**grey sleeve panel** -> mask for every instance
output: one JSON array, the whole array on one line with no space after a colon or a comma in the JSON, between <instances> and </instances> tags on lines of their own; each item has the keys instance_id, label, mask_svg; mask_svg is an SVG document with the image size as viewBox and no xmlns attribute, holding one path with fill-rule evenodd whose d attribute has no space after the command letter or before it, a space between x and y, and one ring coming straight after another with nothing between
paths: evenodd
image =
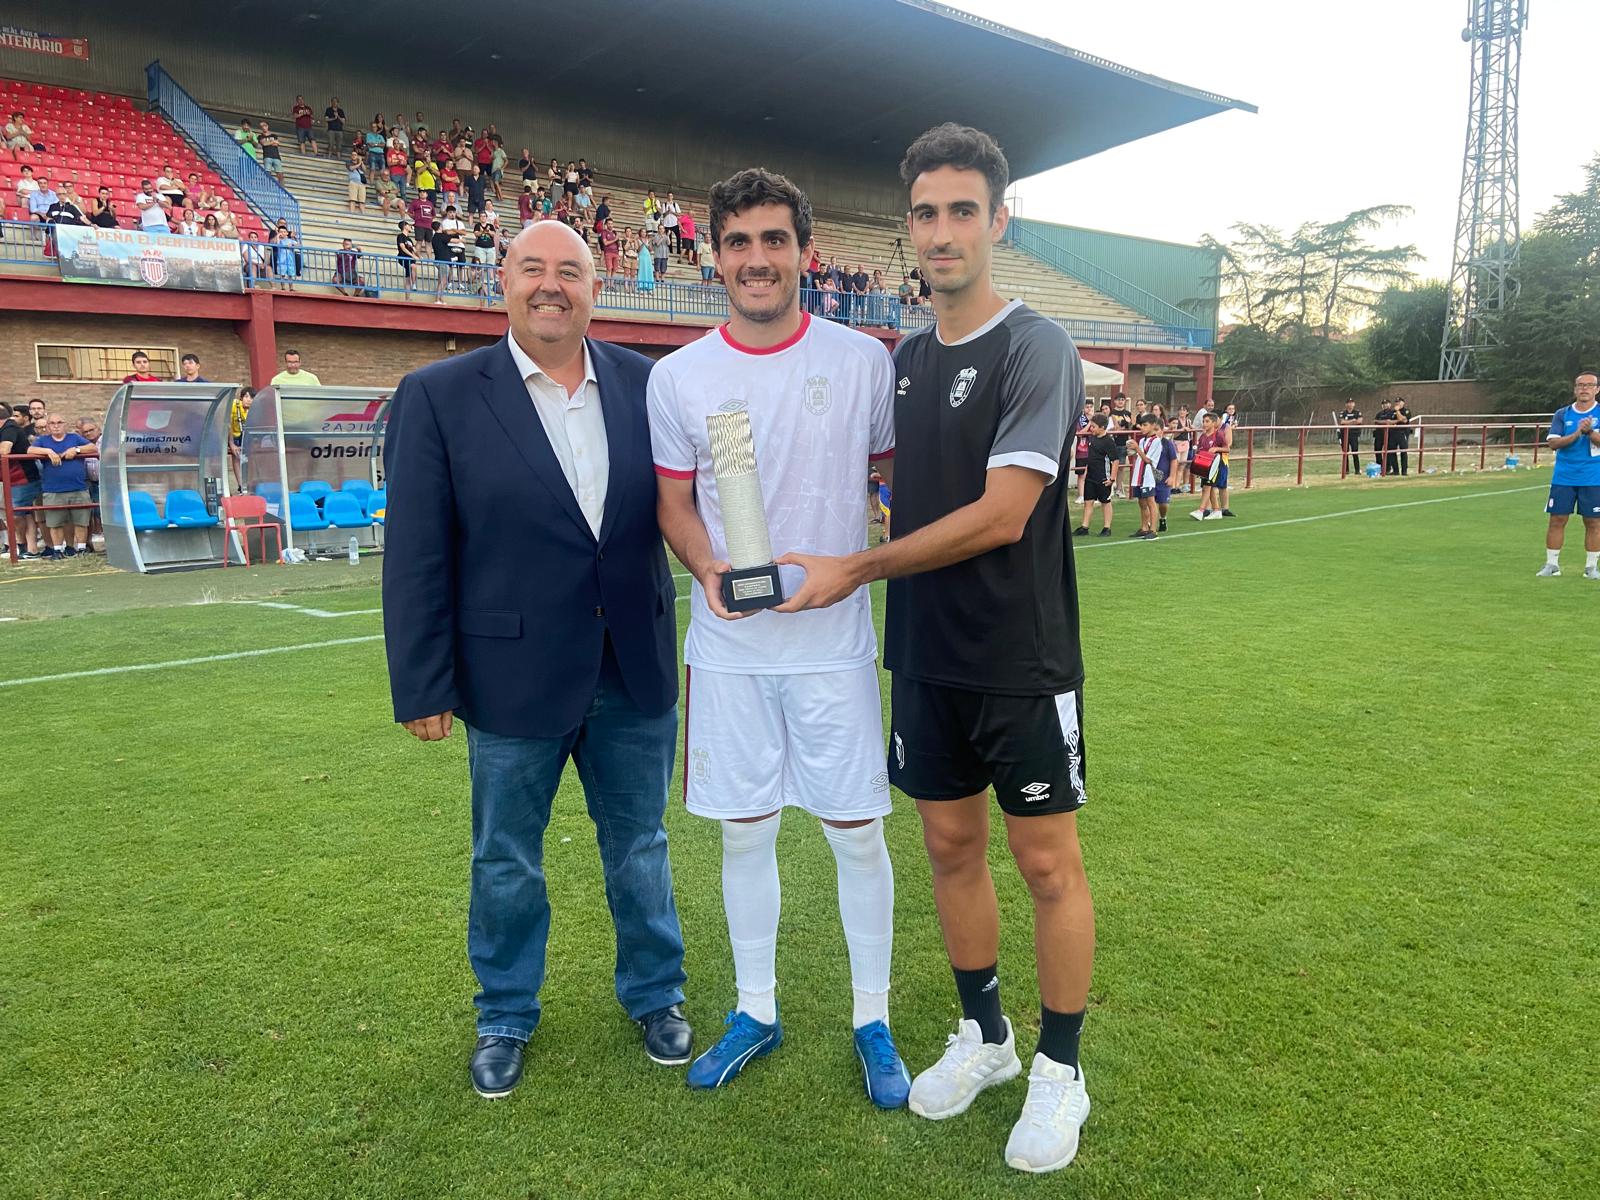
<instances>
[{"instance_id":1,"label":"grey sleeve panel","mask_svg":"<svg viewBox=\"0 0 1600 1200\"><path fill-rule=\"evenodd\" d=\"M1063 327L1029 310L1010 318L1011 338L1001 396L1001 415L990 457L1034 454L1056 464L1086 402L1081 358Z\"/></svg>"}]
</instances>

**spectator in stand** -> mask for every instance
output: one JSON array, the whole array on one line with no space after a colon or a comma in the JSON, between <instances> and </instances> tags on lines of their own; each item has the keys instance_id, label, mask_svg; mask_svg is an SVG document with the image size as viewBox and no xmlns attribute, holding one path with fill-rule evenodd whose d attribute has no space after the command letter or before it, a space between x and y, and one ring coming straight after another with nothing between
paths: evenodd
<instances>
[{"instance_id":1,"label":"spectator in stand","mask_svg":"<svg viewBox=\"0 0 1600 1200\"><path fill-rule=\"evenodd\" d=\"M284 290L294 292L294 280L299 274L299 264L298 243L284 222L280 221L274 232L274 260L273 265L276 276L283 281Z\"/></svg>"},{"instance_id":2,"label":"spectator in stand","mask_svg":"<svg viewBox=\"0 0 1600 1200\"><path fill-rule=\"evenodd\" d=\"M58 202L59 196L51 186L47 174L41 173L38 177L37 188L28 195L27 206L30 219L46 223L48 211Z\"/></svg>"},{"instance_id":3,"label":"spectator in stand","mask_svg":"<svg viewBox=\"0 0 1600 1200\"><path fill-rule=\"evenodd\" d=\"M386 161L387 137L381 119L376 119L370 123L364 134L365 164L369 177L375 177L386 169Z\"/></svg>"},{"instance_id":4,"label":"spectator in stand","mask_svg":"<svg viewBox=\"0 0 1600 1200\"><path fill-rule=\"evenodd\" d=\"M338 96L333 96L323 112L328 133L330 157L337 159L342 158L344 151L344 139L346 112L341 106Z\"/></svg>"},{"instance_id":5,"label":"spectator in stand","mask_svg":"<svg viewBox=\"0 0 1600 1200\"><path fill-rule=\"evenodd\" d=\"M1347 399L1344 408L1336 416L1341 439L1341 457L1348 460L1348 470L1351 475L1361 474L1361 463L1359 451L1362 415L1354 399Z\"/></svg>"},{"instance_id":6,"label":"spectator in stand","mask_svg":"<svg viewBox=\"0 0 1600 1200\"><path fill-rule=\"evenodd\" d=\"M497 239L494 227L481 221L474 225L471 241L470 252L476 267L475 273L474 290L483 297L483 308L490 308L496 297L494 270L497 260Z\"/></svg>"},{"instance_id":7,"label":"spectator in stand","mask_svg":"<svg viewBox=\"0 0 1600 1200\"><path fill-rule=\"evenodd\" d=\"M502 139L496 134L493 138L494 145L491 154L488 172L490 178L495 199L504 202L506 198L503 189L503 180L508 157Z\"/></svg>"},{"instance_id":8,"label":"spectator in stand","mask_svg":"<svg viewBox=\"0 0 1600 1200\"><path fill-rule=\"evenodd\" d=\"M244 270L246 287L254 289L259 281L270 291L272 277L270 248L261 243L255 231L251 229L241 246L242 263ZM215 221L215 216L208 216L206 232L210 237L210 227Z\"/></svg>"},{"instance_id":9,"label":"spectator in stand","mask_svg":"<svg viewBox=\"0 0 1600 1200\"><path fill-rule=\"evenodd\" d=\"M867 297L871 282L870 277L862 266L858 264L854 267L849 280L854 320L859 322L864 320L867 309Z\"/></svg>"},{"instance_id":10,"label":"spectator in stand","mask_svg":"<svg viewBox=\"0 0 1600 1200\"><path fill-rule=\"evenodd\" d=\"M132 372L122 378L122 383L140 383L161 382L160 378L151 372L151 361L147 353L141 350L133 353L131 357Z\"/></svg>"},{"instance_id":11,"label":"spectator in stand","mask_svg":"<svg viewBox=\"0 0 1600 1200\"><path fill-rule=\"evenodd\" d=\"M536 220L535 211L536 196L532 184L525 183L518 198L518 216L521 227L526 228Z\"/></svg>"},{"instance_id":12,"label":"spectator in stand","mask_svg":"<svg viewBox=\"0 0 1600 1200\"><path fill-rule=\"evenodd\" d=\"M33 131L27 123L23 111L17 111L12 114L3 131L5 149L10 151L14 160L18 160L21 154L34 152L36 148L33 139Z\"/></svg>"},{"instance_id":13,"label":"spectator in stand","mask_svg":"<svg viewBox=\"0 0 1600 1200\"><path fill-rule=\"evenodd\" d=\"M38 467L32 458L6 459L7 455L27 456L34 431L30 412L25 406L14 409L10 404L0 403L0 476L8 480L13 508L24 508L42 503ZM11 544L16 546L19 559L33 559L39 557L38 524L31 512L16 512L15 527L7 532Z\"/></svg>"},{"instance_id":14,"label":"spectator in stand","mask_svg":"<svg viewBox=\"0 0 1600 1200\"><path fill-rule=\"evenodd\" d=\"M165 164L155 180L155 190L166 202L169 212L180 212L186 201L186 195L176 169L170 164Z\"/></svg>"},{"instance_id":15,"label":"spectator in stand","mask_svg":"<svg viewBox=\"0 0 1600 1200\"><path fill-rule=\"evenodd\" d=\"M604 265L605 283L611 284L620 272L621 238L610 221L596 221L596 231Z\"/></svg>"},{"instance_id":16,"label":"spectator in stand","mask_svg":"<svg viewBox=\"0 0 1600 1200\"><path fill-rule=\"evenodd\" d=\"M258 143L258 135L247 118L241 121L239 128L235 130L233 136L240 149L253 160L259 161L260 153Z\"/></svg>"},{"instance_id":17,"label":"spectator in stand","mask_svg":"<svg viewBox=\"0 0 1600 1200\"><path fill-rule=\"evenodd\" d=\"M708 284L715 282L716 272L714 252L709 226L700 229L697 256L702 282Z\"/></svg>"},{"instance_id":18,"label":"spectator in stand","mask_svg":"<svg viewBox=\"0 0 1600 1200\"><path fill-rule=\"evenodd\" d=\"M651 253L653 257L653 272L656 280L664 282L668 274L671 237L664 226L656 231L649 240Z\"/></svg>"},{"instance_id":19,"label":"spectator in stand","mask_svg":"<svg viewBox=\"0 0 1600 1200\"><path fill-rule=\"evenodd\" d=\"M364 169L360 152L353 149L346 167L347 179L347 213L363 213L365 209L367 175Z\"/></svg>"},{"instance_id":20,"label":"spectator in stand","mask_svg":"<svg viewBox=\"0 0 1600 1200\"><path fill-rule=\"evenodd\" d=\"M643 212L646 217L659 216L661 204L653 189L648 189L646 197L642 204Z\"/></svg>"},{"instance_id":21,"label":"spectator in stand","mask_svg":"<svg viewBox=\"0 0 1600 1200\"><path fill-rule=\"evenodd\" d=\"M317 154L318 150L313 133L314 111L302 95L297 95L291 109L291 115L294 125L298 148L301 154Z\"/></svg>"},{"instance_id":22,"label":"spectator in stand","mask_svg":"<svg viewBox=\"0 0 1600 1200\"><path fill-rule=\"evenodd\" d=\"M134 201L139 214L140 229L152 232L168 232L168 219L163 199L155 189L151 180L144 179Z\"/></svg>"},{"instance_id":23,"label":"spectator in stand","mask_svg":"<svg viewBox=\"0 0 1600 1200\"><path fill-rule=\"evenodd\" d=\"M525 146L521 149L518 166L523 183L533 183L537 189L539 174L538 164L531 154L531 149Z\"/></svg>"},{"instance_id":24,"label":"spectator in stand","mask_svg":"<svg viewBox=\"0 0 1600 1200\"><path fill-rule=\"evenodd\" d=\"M120 222L109 187L100 186L93 204L91 224L103 228L119 228Z\"/></svg>"},{"instance_id":25,"label":"spectator in stand","mask_svg":"<svg viewBox=\"0 0 1600 1200\"><path fill-rule=\"evenodd\" d=\"M180 375L174 382L194 384L205 384L210 382L201 375L201 364L198 355L191 351L182 355L180 362Z\"/></svg>"},{"instance_id":26,"label":"spectator in stand","mask_svg":"<svg viewBox=\"0 0 1600 1200\"><path fill-rule=\"evenodd\" d=\"M1113 512L1113 490L1121 456L1115 439L1108 431L1110 422L1107 412L1096 412L1088 418L1082 520L1074 536L1088 536L1095 505L1101 506L1102 526L1098 536L1110 537Z\"/></svg>"},{"instance_id":27,"label":"spectator in stand","mask_svg":"<svg viewBox=\"0 0 1600 1200\"><path fill-rule=\"evenodd\" d=\"M401 151L402 169L408 168L411 161L411 153L412 145L411 138L399 114L396 114L396 119L394 124L390 126L387 149Z\"/></svg>"},{"instance_id":28,"label":"spectator in stand","mask_svg":"<svg viewBox=\"0 0 1600 1200\"><path fill-rule=\"evenodd\" d=\"M464 182L467 199L467 211L469 216L482 214L484 210L488 179L480 165L474 163L465 177Z\"/></svg>"},{"instance_id":29,"label":"spectator in stand","mask_svg":"<svg viewBox=\"0 0 1600 1200\"><path fill-rule=\"evenodd\" d=\"M562 173L561 186L563 194L567 198L570 205L577 194L579 189L579 177L576 161L569 161L566 170Z\"/></svg>"},{"instance_id":30,"label":"spectator in stand","mask_svg":"<svg viewBox=\"0 0 1600 1200\"><path fill-rule=\"evenodd\" d=\"M460 174L454 164L448 161L439 171L439 186L443 194L443 202L446 210L459 204L462 185Z\"/></svg>"},{"instance_id":31,"label":"spectator in stand","mask_svg":"<svg viewBox=\"0 0 1600 1200\"><path fill-rule=\"evenodd\" d=\"M402 204L406 198L406 180L408 172L408 152L397 145L391 144L385 149L385 161L388 180L393 184L395 193Z\"/></svg>"},{"instance_id":32,"label":"spectator in stand","mask_svg":"<svg viewBox=\"0 0 1600 1200\"><path fill-rule=\"evenodd\" d=\"M415 219L403 219L399 222L396 240L396 247L403 274L405 295L408 299L414 284L415 260L417 255L416 224ZM412 204L426 204L426 200L420 196Z\"/></svg>"},{"instance_id":33,"label":"spectator in stand","mask_svg":"<svg viewBox=\"0 0 1600 1200\"><path fill-rule=\"evenodd\" d=\"M270 383L274 388L285 385L304 386L321 386L320 379L310 371L302 368L301 356L298 350L289 349L284 352L284 369L271 378Z\"/></svg>"},{"instance_id":34,"label":"spectator in stand","mask_svg":"<svg viewBox=\"0 0 1600 1200\"><path fill-rule=\"evenodd\" d=\"M34 168L29 165L23 165L20 169L19 176L16 187L16 196L19 207L27 211L32 194L38 190L39 184L35 177Z\"/></svg>"},{"instance_id":35,"label":"spectator in stand","mask_svg":"<svg viewBox=\"0 0 1600 1200\"><path fill-rule=\"evenodd\" d=\"M624 232L622 238L622 268L625 286L636 287L641 244L637 230L629 226Z\"/></svg>"},{"instance_id":36,"label":"spectator in stand","mask_svg":"<svg viewBox=\"0 0 1600 1200\"><path fill-rule=\"evenodd\" d=\"M380 205L380 212L386 216L392 213L398 215L406 211L401 193L404 183L403 167L402 174L398 180L388 172L379 176L375 189Z\"/></svg>"},{"instance_id":37,"label":"spectator in stand","mask_svg":"<svg viewBox=\"0 0 1600 1200\"><path fill-rule=\"evenodd\" d=\"M228 201L224 199L220 201L216 216L220 236L236 240L239 236L237 226Z\"/></svg>"},{"instance_id":38,"label":"spectator in stand","mask_svg":"<svg viewBox=\"0 0 1600 1200\"><path fill-rule=\"evenodd\" d=\"M686 208L680 215L679 228L680 252L686 263L691 266L698 266L698 250L696 237L697 229L691 209Z\"/></svg>"},{"instance_id":39,"label":"spectator in stand","mask_svg":"<svg viewBox=\"0 0 1600 1200\"><path fill-rule=\"evenodd\" d=\"M439 187L438 178L433 164L428 159L418 158L413 162L413 177L419 194L426 197L432 205L437 205L439 198ZM429 228L426 224L419 223L419 228Z\"/></svg>"},{"instance_id":40,"label":"spectator in stand","mask_svg":"<svg viewBox=\"0 0 1600 1200\"><path fill-rule=\"evenodd\" d=\"M51 546L47 557L58 559L86 552L89 520L89 503L86 459L96 453L92 444L75 432L67 430L64 418L50 415L46 421L44 434L34 438L28 454L47 460L39 465L43 504L68 507L51 509L43 514ZM69 528L73 539L70 545L66 541Z\"/></svg>"},{"instance_id":41,"label":"spectator in stand","mask_svg":"<svg viewBox=\"0 0 1600 1200\"><path fill-rule=\"evenodd\" d=\"M434 199L435 194L432 190L420 191L410 204L408 210L414 231L429 231L424 236L431 234L432 225L438 214Z\"/></svg>"},{"instance_id":42,"label":"spectator in stand","mask_svg":"<svg viewBox=\"0 0 1600 1200\"><path fill-rule=\"evenodd\" d=\"M641 292L653 292L655 284L655 264L654 239L660 238L664 252L665 236L659 229L640 241L637 253L637 290Z\"/></svg>"},{"instance_id":43,"label":"spectator in stand","mask_svg":"<svg viewBox=\"0 0 1600 1200\"><path fill-rule=\"evenodd\" d=\"M260 123L258 141L262 156L262 165L273 178L281 181L282 172L281 146L279 137L269 126L266 121Z\"/></svg>"},{"instance_id":44,"label":"spectator in stand","mask_svg":"<svg viewBox=\"0 0 1600 1200\"><path fill-rule=\"evenodd\" d=\"M675 253L681 249L681 235L680 231L682 211L681 207L676 201L673 193L669 191L660 209L661 226L669 240L670 250Z\"/></svg>"},{"instance_id":45,"label":"spectator in stand","mask_svg":"<svg viewBox=\"0 0 1600 1200\"><path fill-rule=\"evenodd\" d=\"M579 191L574 198L574 202L577 213L582 219L587 219L593 204L592 189L587 185L580 185Z\"/></svg>"},{"instance_id":46,"label":"spectator in stand","mask_svg":"<svg viewBox=\"0 0 1600 1200\"><path fill-rule=\"evenodd\" d=\"M203 217L206 212L215 212L220 202L220 197L210 189L209 185L203 182L198 182L191 190L192 205L198 216Z\"/></svg>"},{"instance_id":47,"label":"spectator in stand","mask_svg":"<svg viewBox=\"0 0 1600 1200\"><path fill-rule=\"evenodd\" d=\"M174 225L173 232L183 236L196 237L201 235L201 228L192 209L185 207Z\"/></svg>"}]
</instances>

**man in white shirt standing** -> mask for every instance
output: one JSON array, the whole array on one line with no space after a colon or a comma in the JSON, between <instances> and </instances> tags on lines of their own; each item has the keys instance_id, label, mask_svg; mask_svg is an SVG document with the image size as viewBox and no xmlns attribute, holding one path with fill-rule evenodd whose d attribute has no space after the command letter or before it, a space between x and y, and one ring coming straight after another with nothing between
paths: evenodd
<instances>
[{"instance_id":1,"label":"man in white shirt standing","mask_svg":"<svg viewBox=\"0 0 1600 1200\"><path fill-rule=\"evenodd\" d=\"M150 179L143 179L141 183L141 189L135 198L135 205L138 210L141 230L149 232L169 232L169 224L164 200Z\"/></svg>"},{"instance_id":2,"label":"man in white shirt standing","mask_svg":"<svg viewBox=\"0 0 1600 1200\"><path fill-rule=\"evenodd\" d=\"M826 611L791 615L765 611L731 615L720 598L728 551L707 426L708 416L742 409L749 417L764 509L774 550L838 555L866 549L867 530L861 499L872 459L887 476L893 449L893 364L886 347L868 335L813 318L799 306L799 274L811 251L812 210L806 196L783 176L752 168L712 187L709 227L731 308L728 323L659 361L648 380L649 417L662 533L694 578L685 655L685 802L690 812L720 821L723 846L723 893L739 997L723 1037L692 1064L687 1080L695 1088L719 1088L783 1041L776 999L775 954L780 902L776 844L782 808L793 805L819 818L837 864L838 895L853 984L853 1039L868 1098L883 1109L904 1107L911 1082L890 1034L887 1005L892 941L893 877L880 819L891 811L870 599L865 587ZM786 592L802 583L802 569L782 567Z\"/></svg>"}]
</instances>

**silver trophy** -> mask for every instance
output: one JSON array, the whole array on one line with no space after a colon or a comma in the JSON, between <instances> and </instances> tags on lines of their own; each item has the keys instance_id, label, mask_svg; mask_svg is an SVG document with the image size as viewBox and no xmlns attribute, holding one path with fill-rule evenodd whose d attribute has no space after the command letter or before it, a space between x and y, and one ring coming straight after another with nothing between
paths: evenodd
<instances>
[{"instance_id":1,"label":"silver trophy","mask_svg":"<svg viewBox=\"0 0 1600 1200\"><path fill-rule=\"evenodd\" d=\"M708 433L729 561L733 569L722 576L722 600L729 612L749 611L776 606L784 600L777 566L773 562L773 555L758 474L749 415L744 410L715 413L707 417Z\"/></svg>"}]
</instances>

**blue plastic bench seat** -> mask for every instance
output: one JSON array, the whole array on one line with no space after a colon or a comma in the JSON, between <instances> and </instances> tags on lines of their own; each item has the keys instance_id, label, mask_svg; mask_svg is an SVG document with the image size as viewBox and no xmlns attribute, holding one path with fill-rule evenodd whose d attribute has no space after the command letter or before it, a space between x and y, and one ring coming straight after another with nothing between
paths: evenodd
<instances>
[{"instance_id":1,"label":"blue plastic bench seat","mask_svg":"<svg viewBox=\"0 0 1600 1200\"><path fill-rule=\"evenodd\" d=\"M180 528L214 527L219 523L216 515L207 511L203 499L196 490L176 489L167 493L165 514L168 525Z\"/></svg>"}]
</instances>

